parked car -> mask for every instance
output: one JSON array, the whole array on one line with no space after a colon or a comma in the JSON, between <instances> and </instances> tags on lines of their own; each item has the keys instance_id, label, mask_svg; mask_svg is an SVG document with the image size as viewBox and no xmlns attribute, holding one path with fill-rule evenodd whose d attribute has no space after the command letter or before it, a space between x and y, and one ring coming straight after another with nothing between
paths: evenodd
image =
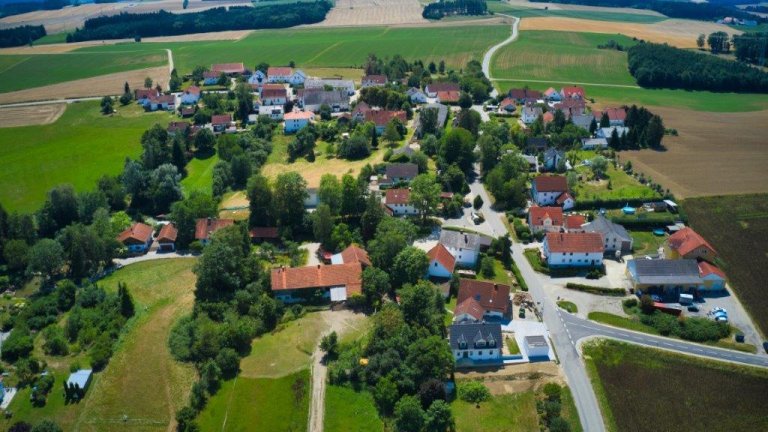
<instances>
[{"instance_id":1,"label":"parked car","mask_svg":"<svg viewBox=\"0 0 768 432\"><path fill-rule=\"evenodd\" d=\"M687 307L687 310L690 312L699 312L699 308L695 305L691 305Z\"/></svg>"},{"instance_id":2,"label":"parked car","mask_svg":"<svg viewBox=\"0 0 768 432\"><path fill-rule=\"evenodd\" d=\"M743 334L736 334L735 337L735 341L739 343L744 343L745 338Z\"/></svg>"}]
</instances>

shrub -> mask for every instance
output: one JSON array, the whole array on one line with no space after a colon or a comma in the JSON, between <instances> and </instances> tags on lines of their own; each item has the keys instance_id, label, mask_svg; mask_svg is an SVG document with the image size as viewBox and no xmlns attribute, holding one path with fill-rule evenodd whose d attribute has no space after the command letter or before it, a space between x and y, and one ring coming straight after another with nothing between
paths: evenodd
<instances>
[{"instance_id":1,"label":"shrub","mask_svg":"<svg viewBox=\"0 0 768 432\"><path fill-rule=\"evenodd\" d=\"M598 295L619 296L623 296L626 294L626 290L622 288L609 288L573 283L570 282L566 284L566 288Z\"/></svg>"},{"instance_id":2,"label":"shrub","mask_svg":"<svg viewBox=\"0 0 768 432\"><path fill-rule=\"evenodd\" d=\"M482 276L489 279L495 277L494 258L486 256L481 261L481 268L480 272Z\"/></svg>"},{"instance_id":3,"label":"shrub","mask_svg":"<svg viewBox=\"0 0 768 432\"><path fill-rule=\"evenodd\" d=\"M482 207L484 202L483 201L482 197L480 195L476 195L473 201L473 205L474 209L478 210L479 209Z\"/></svg>"},{"instance_id":4,"label":"shrub","mask_svg":"<svg viewBox=\"0 0 768 432\"><path fill-rule=\"evenodd\" d=\"M467 402L478 404L489 399L491 395L487 387L479 381L469 381L469 382L458 385L458 394L460 399Z\"/></svg>"},{"instance_id":5,"label":"shrub","mask_svg":"<svg viewBox=\"0 0 768 432\"><path fill-rule=\"evenodd\" d=\"M631 298L623 301L623 306L627 308L632 308L637 306L638 304L638 300L635 298Z\"/></svg>"}]
</instances>

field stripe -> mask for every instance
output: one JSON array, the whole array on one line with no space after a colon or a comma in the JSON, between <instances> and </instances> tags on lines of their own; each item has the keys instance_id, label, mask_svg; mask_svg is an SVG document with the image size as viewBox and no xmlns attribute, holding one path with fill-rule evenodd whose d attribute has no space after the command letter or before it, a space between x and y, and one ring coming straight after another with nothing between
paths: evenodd
<instances>
[{"instance_id":1,"label":"field stripe","mask_svg":"<svg viewBox=\"0 0 768 432\"><path fill-rule=\"evenodd\" d=\"M322 50L313 57L305 63L310 64L324 54L334 48L340 45L342 41L339 41L335 43Z\"/></svg>"},{"instance_id":2,"label":"field stripe","mask_svg":"<svg viewBox=\"0 0 768 432\"><path fill-rule=\"evenodd\" d=\"M605 87L628 88L639 89L643 88L639 86L615 84L595 83L564 81L547 80L525 79L495 78L494 77L493 81L520 82L552 83L561 84L567 84L584 85Z\"/></svg>"},{"instance_id":3,"label":"field stripe","mask_svg":"<svg viewBox=\"0 0 768 432\"><path fill-rule=\"evenodd\" d=\"M14 63L10 65L6 68L2 70L0 70L0 74L10 70L27 61L31 59L31 56L27 56L22 60L18 62Z\"/></svg>"}]
</instances>

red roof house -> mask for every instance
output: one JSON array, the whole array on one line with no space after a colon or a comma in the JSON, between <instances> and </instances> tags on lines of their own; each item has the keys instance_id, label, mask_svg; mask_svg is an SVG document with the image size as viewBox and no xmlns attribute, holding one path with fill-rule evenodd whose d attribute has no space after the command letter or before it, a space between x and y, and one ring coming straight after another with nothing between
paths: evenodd
<instances>
[{"instance_id":1,"label":"red roof house","mask_svg":"<svg viewBox=\"0 0 768 432\"><path fill-rule=\"evenodd\" d=\"M405 204L409 203L410 195L410 190L406 188L399 188L397 189L387 189L385 196L385 203L389 205L392 204Z\"/></svg>"},{"instance_id":2,"label":"red roof house","mask_svg":"<svg viewBox=\"0 0 768 432\"><path fill-rule=\"evenodd\" d=\"M178 232L177 228L171 223L163 225L158 234L157 239L159 246L160 251L171 251L175 250L175 242L177 238Z\"/></svg>"},{"instance_id":3,"label":"red roof house","mask_svg":"<svg viewBox=\"0 0 768 432\"><path fill-rule=\"evenodd\" d=\"M565 221L564 226L568 232L573 232L578 231L582 229L582 225L586 224L586 219L584 216L575 214L565 216Z\"/></svg>"},{"instance_id":4,"label":"red roof house","mask_svg":"<svg viewBox=\"0 0 768 432\"><path fill-rule=\"evenodd\" d=\"M246 70L243 63L233 63L213 64L210 70L218 76L222 73L227 74L244 74Z\"/></svg>"},{"instance_id":5,"label":"red roof house","mask_svg":"<svg viewBox=\"0 0 768 432\"><path fill-rule=\"evenodd\" d=\"M325 290L325 295L333 301L343 301L353 295L359 295L362 291L362 264L357 262L334 265L321 265L296 268L282 268L273 269L271 273L271 288L276 298L285 302L297 302L302 300L302 291L309 290Z\"/></svg>"},{"instance_id":6,"label":"red roof house","mask_svg":"<svg viewBox=\"0 0 768 432\"><path fill-rule=\"evenodd\" d=\"M401 110L397 111L381 110L369 110L364 112L364 117L366 122L373 122L376 126L377 132L381 133L388 123L394 118L396 118L404 124L407 123L407 116L405 112Z\"/></svg>"},{"instance_id":7,"label":"red roof house","mask_svg":"<svg viewBox=\"0 0 768 432\"><path fill-rule=\"evenodd\" d=\"M585 92L582 87L574 86L563 87L561 94L564 99L585 99Z\"/></svg>"},{"instance_id":8,"label":"red roof house","mask_svg":"<svg viewBox=\"0 0 768 432\"><path fill-rule=\"evenodd\" d=\"M675 258L698 259L710 261L717 257L717 253L713 247L701 236L690 227L686 227L673 234L667 239L667 243L671 251L670 258Z\"/></svg>"},{"instance_id":9,"label":"red roof house","mask_svg":"<svg viewBox=\"0 0 768 432\"><path fill-rule=\"evenodd\" d=\"M366 251L355 244L352 244L339 253L332 256L330 261L334 264L360 263L364 268L372 265L369 257Z\"/></svg>"},{"instance_id":10,"label":"red roof house","mask_svg":"<svg viewBox=\"0 0 768 432\"><path fill-rule=\"evenodd\" d=\"M210 240L210 235L223 228L230 226L234 224L234 219L201 218L196 220L195 239L199 241L203 244L207 244Z\"/></svg>"},{"instance_id":11,"label":"red roof house","mask_svg":"<svg viewBox=\"0 0 768 432\"><path fill-rule=\"evenodd\" d=\"M436 98L439 103L458 103L460 98L460 92L458 91L448 90L450 91L438 91Z\"/></svg>"},{"instance_id":12,"label":"red roof house","mask_svg":"<svg viewBox=\"0 0 768 432\"><path fill-rule=\"evenodd\" d=\"M139 222L133 224L118 235L116 240L128 248L130 252L137 253L146 251L150 246L152 242L153 227Z\"/></svg>"},{"instance_id":13,"label":"red roof house","mask_svg":"<svg viewBox=\"0 0 768 432\"><path fill-rule=\"evenodd\" d=\"M253 242L257 241L272 240L279 238L278 227L254 227L249 230L249 236Z\"/></svg>"},{"instance_id":14,"label":"red roof house","mask_svg":"<svg viewBox=\"0 0 768 432\"><path fill-rule=\"evenodd\" d=\"M598 233L547 233L545 240L548 246L548 250L553 253L594 253L598 252L602 255L604 248L601 235Z\"/></svg>"},{"instance_id":15,"label":"red roof house","mask_svg":"<svg viewBox=\"0 0 768 432\"><path fill-rule=\"evenodd\" d=\"M564 219L562 207L554 207L550 206L546 207L533 206L529 208L528 223L531 230L535 232L544 230L545 231L558 231L562 228Z\"/></svg>"},{"instance_id":16,"label":"red roof house","mask_svg":"<svg viewBox=\"0 0 768 432\"><path fill-rule=\"evenodd\" d=\"M455 268L456 260L446 247L440 243L439 243L431 249L427 254L429 261L429 267L428 272L429 276L441 278L450 278Z\"/></svg>"},{"instance_id":17,"label":"red roof house","mask_svg":"<svg viewBox=\"0 0 768 432\"><path fill-rule=\"evenodd\" d=\"M474 306L463 304L468 301L474 301L483 309L483 316L503 316L507 314L510 308L510 301L509 297L510 289L508 285L497 284L492 282L461 278L457 298L456 310L469 310ZM456 311L453 315L456 316Z\"/></svg>"}]
</instances>

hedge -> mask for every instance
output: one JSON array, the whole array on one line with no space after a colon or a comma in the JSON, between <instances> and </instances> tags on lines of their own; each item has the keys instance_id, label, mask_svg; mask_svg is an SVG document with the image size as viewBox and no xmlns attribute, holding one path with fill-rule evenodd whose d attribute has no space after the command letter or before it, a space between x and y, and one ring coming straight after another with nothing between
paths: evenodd
<instances>
[{"instance_id":1,"label":"hedge","mask_svg":"<svg viewBox=\"0 0 768 432\"><path fill-rule=\"evenodd\" d=\"M566 284L566 288L598 295L619 296L626 296L626 290L622 288L607 288L588 285L573 283L570 282Z\"/></svg>"}]
</instances>

